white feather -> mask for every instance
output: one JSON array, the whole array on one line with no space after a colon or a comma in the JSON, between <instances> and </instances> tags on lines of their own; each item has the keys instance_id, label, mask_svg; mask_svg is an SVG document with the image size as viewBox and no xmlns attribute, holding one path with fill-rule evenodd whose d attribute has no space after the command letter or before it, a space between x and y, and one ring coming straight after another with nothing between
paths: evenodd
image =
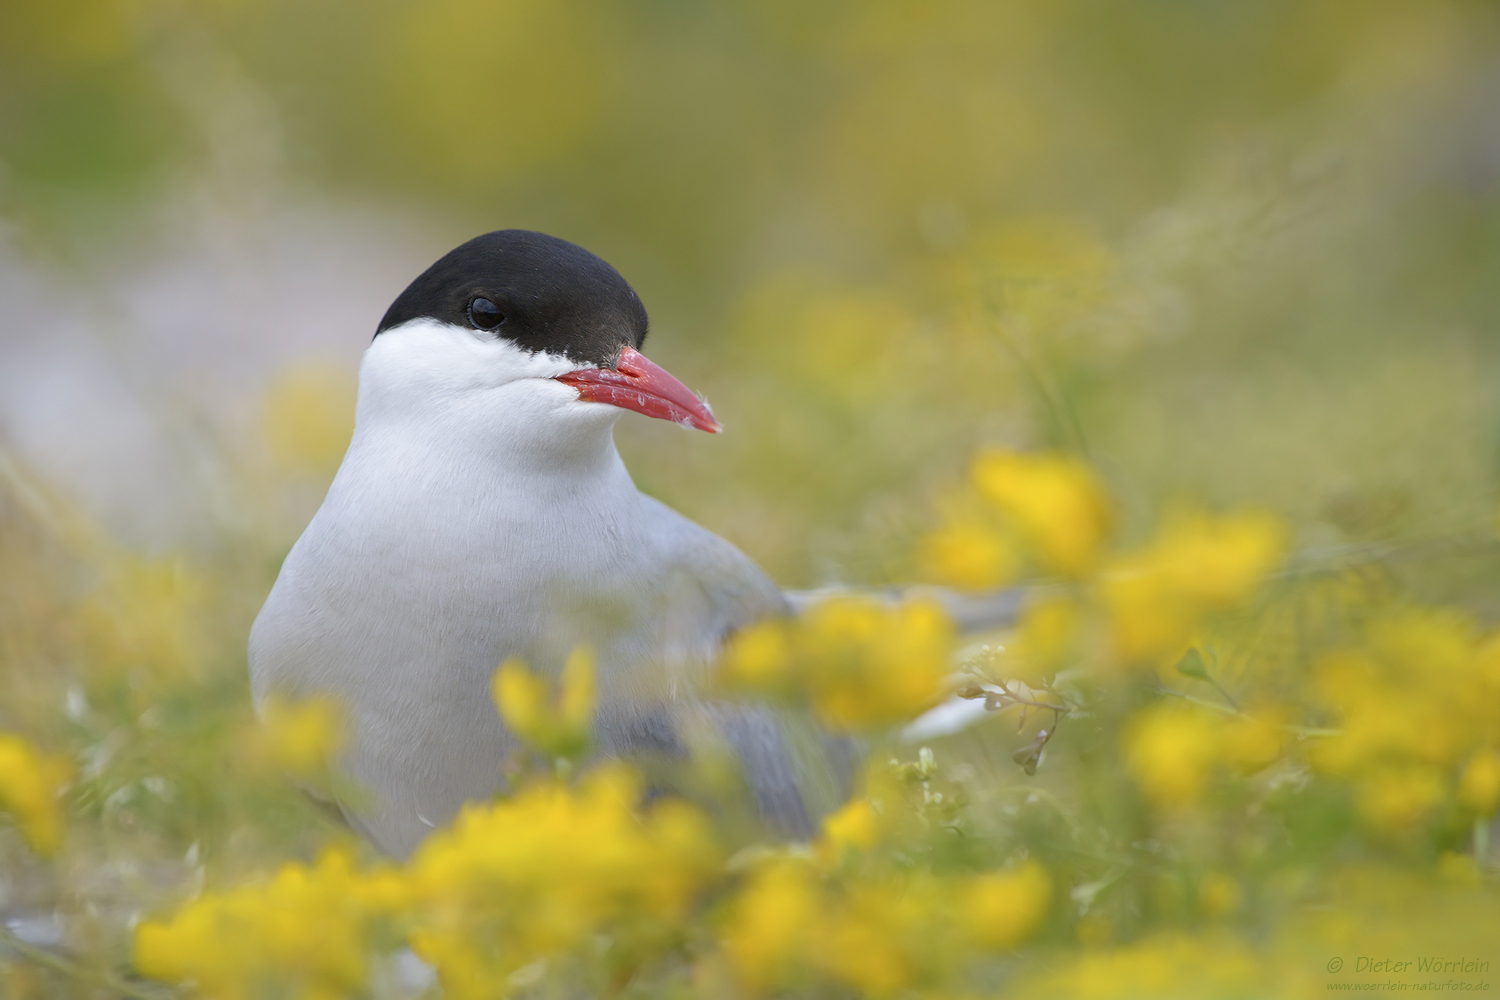
<instances>
[{"instance_id":1,"label":"white feather","mask_svg":"<svg viewBox=\"0 0 1500 1000\"><path fill-rule=\"evenodd\" d=\"M501 760L512 745L490 700L490 678L503 659L518 655L536 669L555 670L577 643L590 642L598 653L601 706L596 737L608 751L628 752L635 734L711 654L728 630L785 610L782 597L761 571L732 545L637 491L613 444L612 429L622 409L584 401L554 377L579 366L563 357L523 351L510 341L428 319L381 332L364 355L354 439L320 510L289 554L250 635L250 670L257 704L272 690L294 697L329 691L346 703L353 738L344 765L369 798L343 804L352 821L388 852L404 857L430 829L452 817L464 801L490 796L499 785Z\"/></svg>"}]
</instances>

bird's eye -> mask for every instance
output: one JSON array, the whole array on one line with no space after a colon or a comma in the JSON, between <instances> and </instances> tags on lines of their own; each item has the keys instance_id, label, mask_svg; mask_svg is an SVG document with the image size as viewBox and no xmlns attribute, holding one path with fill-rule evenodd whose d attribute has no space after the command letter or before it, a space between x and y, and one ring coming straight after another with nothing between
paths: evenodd
<instances>
[{"instance_id":1,"label":"bird's eye","mask_svg":"<svg viewBox=\"0 0 1500 1000\"><path fill-rule=\"evenodd\" d=\"M504 322L505 317L496 304L487 298L483 297L476 297L469 303L468 316L471 323L476 329L491 330Z\"/></svg>"}]
</instances>

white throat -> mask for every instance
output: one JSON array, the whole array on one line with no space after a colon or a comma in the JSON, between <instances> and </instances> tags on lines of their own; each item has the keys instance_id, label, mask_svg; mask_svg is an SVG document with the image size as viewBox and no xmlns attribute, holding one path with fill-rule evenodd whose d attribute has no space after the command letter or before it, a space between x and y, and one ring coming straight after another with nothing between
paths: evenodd
<instances>
[{"instance_id":1,"label":"white throat","mask_svg":"<svg viewBox=\"0 0 1500 1000\"><path fill-rule=\"evenodd\" d=\"M508 473L579 477L605 472L619 462L611 432L622 411L613 406L579 401L577 390L554 379L582 366L561 355L526 351L508 339L430 319L418 319L380 333L362 359L355 434L346 461L399 462L404 472L420 474L422 467L454 462L467 466L492 463Z\"/></svg>"}]
</instances>

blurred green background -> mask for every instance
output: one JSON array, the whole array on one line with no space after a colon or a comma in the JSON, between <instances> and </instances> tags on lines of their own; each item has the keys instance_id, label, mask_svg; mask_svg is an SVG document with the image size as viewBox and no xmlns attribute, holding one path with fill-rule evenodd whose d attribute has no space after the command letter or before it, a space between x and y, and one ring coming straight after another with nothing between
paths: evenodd
<instances>
[{"instance_id":1,"label":"blurred green background","mask_svg":"<svg viewBox=\"0 0 1500 1000\"><path fill-rule=\"evenodd\" d=\"M735 540L787 585L910 578L909 543L978 444L1075 448L1106 472L1134 536L1162 503L1263 504L1291 519L1302 549L1490 532L1496 469L1495 328L1500 310L1500 12L1493 3L1440 0L1062 0L1058 2L453 0L293 3L282 0L10 0L0 7L0 420L8 447L133 543L151 549L216 546L230 533L285 551L336 463L356 358L388 303L425 264L472 234L512 225L548 231L599 252L638 288L654 319L648 353L710 398L729 431L717 439L627 417L617 436L640 485Z\"/></svg>"}]
</instances>

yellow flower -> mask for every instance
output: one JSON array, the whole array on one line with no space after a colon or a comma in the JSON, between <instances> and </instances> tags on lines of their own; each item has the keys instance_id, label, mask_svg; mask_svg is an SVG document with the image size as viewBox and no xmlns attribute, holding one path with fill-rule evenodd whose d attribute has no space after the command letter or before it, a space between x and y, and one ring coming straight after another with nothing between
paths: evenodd
<instances>
[{"instance_id":1,"label":"yellow flower","mask_svg":"<svg viewBox=\"0 0 1500 1000\"><path fill-rule=\"evenodd\" d=\"M1014 579L1016 572L1016 558L1006 537L992 526L977 519L954 519L930 533L922 541L917 559L923 575L937 582L968 589L980 589L999 586Z\"/></svg>"},{"instance_id":2,"label":"yellow flower","mask_svg":"<svg viewBox=\"0 0 1500 1000\"><path fill-rule=\"evenodd\" d=\"M1280 757L1286 740L1285 731L1282 727L1284 713L1275 709L1267 709L1254 716L1240 715L1224 723L1220 735L1222 754L1226 762L1246 773L1257 771L1267 766Z\"/></svg>"},{"instance_id":3,"label":"yellow flower","mask_svg":"<svg viewBox=\"0 0 1500 1000\"><path fill-rule=\"evenodd\" d=\"M1441 773L1434 768L1420 765L1375 767L1361 774L1356 789L1356 801L1361 816L1374 827L1387 832L1402 832L1417 824L1446 797L1448 789Z\"/></svg>"},{"instance_id":4,"label":"yellow flower","mask_svg":"<svg viewBox=\"0 0 1500 1000\"><path fill-rule=\"evenodd\" d=\"M1009 676L1033 684L1055 673L1062 666L1073 645L1079 622L1079 609L1074 601L1061 597L1046 597L1027 603L1022 613L1014 640L1008 645L1006 661Z\"/></svg>"},{"instance_id":5,"label":"yellow flower","mask_svg":"<svg viewBox=\"0 0 1500 1000\"><path fill-rule=\"evenodd\" d=\"M1198 1000L1209 997L1270 996L1264 962L1237 942L1165 936L1113 949L1081 953L1061 970L1044 974L1014 990L1014 996L1045 998L1077 997L1092 1000L1133 1000L1148 997L1158 1000Z\"/></svg>"},{"instance_id":6,"label":"yellow flower","mask_svg":"<svg viewBox=\"0 0 1500 1000\"><path fill-rule=\"evenodd\" d=\"M1140 713L1126 728L1124 748L1127 768L1150 800L1160 806L1189 806L1198 800L1217 761L1220 744L1220 729L1200 713L1171 706L1159 706Z\"/></svg>"},{"instance_id":7,"label":"yellow flower","mask_svg":"<svg viewBox=\"0 0 1500 1000\"><path fill-rule=\"evenodd\" d=\"M1046 913L1051 895L1051 881L1045 869L1032 860L1013 871L981 875L969 880L962 904L970 933L977 942L989 948L1000 949L1014 948L1032 934Z\"/></svg>"},{"instance_id":8,"label":"yellow flower","mask_svg":"<svg viewBox=\"0 0 1500 1000\"><path fill-rule=\"evenodd\" d=\"M595 660L591 647L580 646L574 649L564 664L562 672L562 688L559 709L560 720L563 725L577 731L586 732L590 727L596 703Z\"/></svg>"},{"instance_id":9,"label":"yellow flower","mask_svg":"<svg viewBox=\"0 0 1500 1000\"><path fill-rule=\"evenodd\" d=\"M326 777L327 768L343 745L345 736L342 707L330 696L317 696L292 703L273 694L267 698L261 707L261 732L264 743L274 764L301 780L318 780Z\"/></svg>"},{"instance_id":10,"label":"yellow flower","mask_svg":"<svg viewBox=\"0 0 1500 1000\"><path fill-rule=\"evenodd\" d=\"M977 489L1013 520L1052 571L1075 577L1093 568L1111 527L1112 515L1106 495L1089 467L1074 457L1056 453L1022 454L990 451L975 458L971 474Z\"/></svg>"},{"instance_id":11,"label":"yellow flower","mask_svg":"<svg viewBox=\"0 0 1500 1000\"><path fill-rule=\"evenodd\" d=\"M1256 513L1241 513L1216 518L1198 515L1183 518L1165 527L1147 548L1114 561L1101 582L1101 593L1111 620L1116 652L1125 663L1143 663L1179 655L1205 616L1245 600L1279 560L1284 546L1284 530L1272 516Z\"/></svg>"},{"instance_id":12,"label":"yellow flower","mask_svg":"<svg viewBox=\"0 0 1500 1000\"><path fill-rule=\"evenodd\" d=\"M586 748L596 699L594 657L591 647L579 646L571 653L562 670L560 695L554 700L546 680L531 673L519 659L511 659L502 664L492 681L492 694L502 717L514 733L530 745L554 757L571 758L580 756Z\"/></svg>"},{"instance_id":13,"label":"yellow flower","mask_svg":"<svg viewBox=\"0 0 1500 1000\"><path fill-rule=\"evenodd\" d=\"M1461 807L1481 816L1492 814L1500 800L1500 764L1492 747L1498 714L1486 679L1493 663L1493 647L1479 638L1471 623L1461 615L1428 609L1396 609L1371 623L1361 644L1325 655L1314 666L1311 689L1315 701L1332 710L1336 734L1312 744L1308 758L1319 772L1354 783L1361 816L1382 832L1410 830L1451 795Z\"/></svg>"},{"instance_id":14,"label":"yellow flower","mask_svg":"<svg viewBox=\"0 0 1500 1000\"><path fill-rule=\"evenodd\" d=\"M1476 753L1463 770L1458 786L1458 799L1465 807L1482 816L1490 816L1500 804L1500 755L1493 750L1487 749Z\"/></svg>"},{"instance_id":15,"label":"yellow flower","mask_svg":"<svg viewBox=\"0 0 1500 1000\"><path fill-rule=\"evenodd\" d=\"M823 820L824 844L836 858L849 849L867 850L875 844L879 836L878 817L868 799L854 799Z\"/></svg>"},{"instance_id":16,"label":"yellow flower","mask_svg":"<svg viewBox=\"0 0 1500 1000\"><path fill-rule=\"evenodd\" d=\"M942 929L947 885L914 874L908 877L872 879L853 883L824 917L817 933L816 963L826 975L853 987L862 996L884 997L908 988L930 975L939 964L936 948Z\"/></svg>"},{"instance_id":17,"label":"yellow flower","mask_svg":"<svg viewBox=\"0 0 1500 1000\"><path fill-rule=\"evenodd\" d=\"M1153 545L1155 571L1163 575L1170 590L1215 608L1233 605L1249 597L1263 577L1279 562L1285 547L1285 531L1277 519L1262 512L1242 512L1219 517L1189 516L1169 526Z\"/></svg>"},{"instance_id":18,"label":"yellow flower","mask_svg":"<svg viewBox=\"0 0 1500 1000\"><path fill-rule=\"evenodd\" d=\"M135 930L134 965L144 976L167 981L192 982L209 997L237 998L271 990L340 996L362 988L365 980L365 940L372 922L382 913L362 889L363 875L343 851L326 851L312 867L288 862L267 882L202 895L165 921L145 921Z\"/></svg>"},{"instance_id":19,"label":"yellow flower","mask_svg":"<svg viewBox=\"0 0 1500 1000\"><path fill-rule=\"evenodd\" d=\"M453 826L435 833L420 847L407 868L416 914L415 951L438 967L449 996L491 996L502 992L505 978L529 963L591 944L599 934L612 934L619 948L657 936L666 939L687 915L693 898L719 874L721 857L704 817L683 803L666 800L641 817L636 810L642 791L639 777L622 766L591 771L576 789L555 781L539 782L494 805L467 805Z\"/></svg>"},{"instance_id":20,"label":"yellow flower","mask_svg":"<svg viewBox=\"0 0 1500 1000\"><path fill-rule=\"evenodd\" d=\"M950 667L952 631L944 610L936 602L916 601L889 608L858 598L834 598L808 610L798 632L803 666L815 713L829 726L843 730L890 724L910 719L935 704L941 695Z\"/></svg>"},{"instance_id":21,"label":"yellow flower","mask_svg":"<svg viewBox=\"0 0 1500 1000\"><path fill-rule=\"evenodd\" d=\"M724 941L725 950L739 979L754 991L772 984L785 984L797 977L812 950L811 933L822 924L822 907L818 889L808 867L793 860L778 860L757 868L736 899Z\"/></svg>"},{"instance_id":22,"label":"yellow flower","mask_svg":"<svg viewBox=\"0 0 1500 1000\"><path fill-rule=\"evenodd\" d=\"M1198 901L1200 907L1206 915L1213 917L1221 917L1233 912L1239 908L1243 899L1243 893L1238 882L1229 875L1222 873L1212 873L1205 876L1200 882L1198 888Z\"/></svg>"},{"instance_id":23,"label":"yellow flower","mask_svg":"<svg viewBox=\"0 0 1500 1000\"><path fill-rule=\"evenodd\" d=\"M1340 775L1347 774L1366 761L1385 755L1403 755L1421 738L1414 719L1406 710L1399 693L1383 683L1379 662L1364 651L1342 651L1327 655L1317 662L1312 673L1314 689L1320 701L1337 709L1340 715L1338 734L1313 745L1310 759L1315 767L1327 774Z\"/></svg>"},{"instance_id":24,"label":"yellow flower","mask_svg":"<svg viewBox=\"0 0 1500 1000\"><path fill-rule=\"evenodd\" d=\"M736 633L724 655L722 666L728 680L733 683L765 692L772 692L780 689L789 676L792 665L792 653L788 630L783 623L776 621L764 621L752 625Z\"/></svg>"},{"instance_id":25,"label":"yellow flower","mask_svg":"<svg viewBox=\"0 0 1500 1000\"><path fill-rule=\"evenodd\" d=\"M1198 608L1169 588L1144 558L1138 557L1115 562L1101 582L1101 593L1110 619L1115 653L1119 660L1128 664L1140 664L1175 656L1186 646L1198 622Z\"/></svg>"},{"instance_id":26,"label":"yellow flower","mask_svg":"<svg viewBox=\"0 0 1500 1000\"><path fill-rule=\"evenodd\" d=\"M846 730L886 725L910 719L935 704L942 695L949 671L953 637L951 624L941 606L932 601L914 601L892 607L864 597L845 596L828 599L807 610L800 618L762 623L740 632L730 643L720 667L720 677L730 685L767 694L806 698L821 721L835 729Z\"/></svg>"},{"instance_id":27,"label":"yellow flower","mask_svg":"<svg viewBox=\"0 0 1500 1000\"><path fill-rule=\"evenodd\" d=\"M996 949L1012 948L1029 936L1045 916L1051 896L1051 880L1041 866L1031 861L1014 870L966 877L939 876L920 869L895 871L872 868L853 869L845 879L819 878L816 869L787 857L773 857L757 865L733 904L724 939L725 951L740 982L754 992L795 989L816 978L837 983L864 996L886 997L920 985L940 985L966 960Z\"/></svg>"},{"instance_id":28,"label":"yellow flower","mask_svg":"<svg viewBox=\"0 0 1500 1000\"><path fill-rule=\"evenodd\" d=\"M18 735L0 732L0 808L14 817L28 845L38 854L49 855L56 851L62 837L63 819L58 798L71 776L71 768L64 758L43 754Z\"/></svg>"},{"instance_id":29,"label":"yellow flower","mask_svg":"<svg viewBox=\"0 0 1500 1000\"><path fill-rule=\"evenodd\" d=\"M533 733L541 730L548 720L548 687L544 679L531 673L521 660L512 658L503 662L492 680L494 700L503 719L522 738L531 740Z\"/></svg>"}]
</instances>

